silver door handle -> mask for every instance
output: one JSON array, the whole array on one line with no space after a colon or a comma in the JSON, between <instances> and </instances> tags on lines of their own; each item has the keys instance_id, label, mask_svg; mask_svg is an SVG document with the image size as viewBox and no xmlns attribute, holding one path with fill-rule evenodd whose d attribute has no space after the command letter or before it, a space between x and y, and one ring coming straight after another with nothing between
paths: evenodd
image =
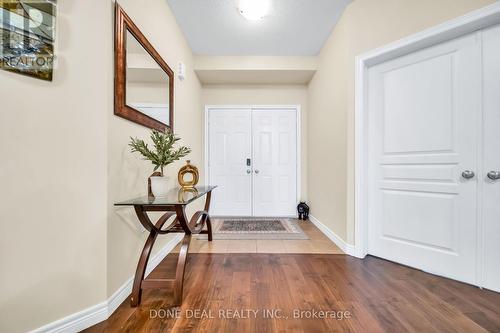
<instances>
[{"instance_id":1,"label":"silver door handle","mask_svg":"<svg viewBox=\"0 0 500 333\"><path fill-rule=\"evenodd\" d=\"M462 172L462 177L466 179L469 179L474 178L475 174L473 171L469 170L466 170Z\"/></svg>"},{"instance_id":2,"label":"silver door handle","mask_svg":"<svg viewBox=\"0 0 500 333\"><path fill-rule=\"evenodd\" d=\"M257 168L255 171L256 175L257 174L260 172Z\"/></svg>"},{"instance_id":3,"label":"silver door handle","mask_svg":"<svg viewBox=\"0 0 500 333\"><path fill-rule=\"evenodd\" d=\"M487 177L492 180L496 180L500 179L500 171L490 171L489 173L488 171Z\"/></svg>"},{"instance_id":4,"label":"silver door handle","mask_svg":"<svg viewBox=\"0 0 500 333\"><path fill-rule=\"evenodd\" d=\"M247 174L251 174L252 171L249 169L247 169L246 172Z\"/></svg>"}]
</instances>

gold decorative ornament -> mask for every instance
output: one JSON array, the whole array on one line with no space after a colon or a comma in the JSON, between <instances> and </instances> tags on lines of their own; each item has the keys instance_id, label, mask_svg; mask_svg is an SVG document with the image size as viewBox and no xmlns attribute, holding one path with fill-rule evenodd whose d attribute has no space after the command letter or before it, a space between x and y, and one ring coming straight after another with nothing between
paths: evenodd
<instances>
[{"instance_id":1,"label":"gold decorative ornament","mask_svg":"<svg viewBox=\"0 0 500 333\"><path fill-rule=\"evenodd\" d=\"M181 167L178 173L178 181L181 188L191 188L195 187L199 180L199 173L198 168L193 165L190 164L190 160L187 160L185 166ZM189 174L191 175L191 179L185 180L185 176Z\"/></svg>"},{"instance_id":2,"label":"gold decorative ornament","mask_svg":"<svg viewBox=\"0 0 500 333\"><path fill-rule=\"evenodd\" d=\"M178 191L178 201L181 202L187 202L188 200L193 198L197 196L199 192L198 191L196 188L192 187L188 188L180 188Z\"/></svg>"}]
</instances>

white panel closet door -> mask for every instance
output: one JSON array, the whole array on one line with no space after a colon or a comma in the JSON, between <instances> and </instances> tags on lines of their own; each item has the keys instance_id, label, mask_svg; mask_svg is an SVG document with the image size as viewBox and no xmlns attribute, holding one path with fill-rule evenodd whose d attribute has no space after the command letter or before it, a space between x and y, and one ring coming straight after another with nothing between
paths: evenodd
<instances>
[{"instance_id":1,"label":"white panel closet door","mask_svg":"<svg viewBox=\"0 0 500 333\"><path fill-rule=\"evenodd\" d=\"M212 184L217 184L218 188L214 191L211 208L211 215L221 215L249 216L252 214L251 197L252 175L246 163L247 158L251 158L251 109L225 109L215 110L211 109L209 113L209 167L210 173L209 178Z\"/></svg>"},{"instance_id":2,"label":"white panel closet door","mask_svg":"<svg viewBox=\"0 0 500 333\"><path fill-rule=\"evenodd\" d=\"M483 286L500 292L500 179L494 181L487 176L491 171L500 172L500 25L483 31L483 91L484 100L483 107L484 113L483 142L483 172L480 178L483 186L482 197L483 208L482 212L484 233L483 280ZM490 177L495 175L491 173Z\"/></svg>"},{"instance_id":3,"label":"white panel closet door","mask_svg":"<svg viewBox=\"0 0 500 333\"><path fill-rule=\"evenodd\" d=\"M253 143L253 159L254 175L253 196L254 216L290 216L295 214L297 186L297 153L296 110L254 109L252 113Z\"/></svg>"},{"instance_id":4,"label":"white panel closet door","mask_svg":"<svg viewBox=\"0 0 500 333\"><path fill-rule=\"evenodd\" d=\"M369 69L369 199L369 253L440 275L471 283L476 283L476 273L477 217L476 212L477 176L467 179L461 176L466 169L477 173L477 131L481 104L480 83L480 45L478 35L474 34L394 59Z\"/></svg>"}]
</instances>

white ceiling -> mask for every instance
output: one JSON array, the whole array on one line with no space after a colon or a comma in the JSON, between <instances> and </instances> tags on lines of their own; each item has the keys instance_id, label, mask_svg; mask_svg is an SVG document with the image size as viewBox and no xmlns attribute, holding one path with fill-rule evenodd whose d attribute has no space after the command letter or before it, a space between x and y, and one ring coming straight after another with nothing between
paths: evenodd
<instances>
[{"instance_id":1,"label":"white ceiling","mask_svg":"<svg viewBox=\"0 0 500 333\"><path fill-rule=\"evenodd\" d=\"M346 6L352 0L272 0L272 9L269 15L259 21L248 21L239 14L237 7L237 0L167 0L193 52L198 55L231 55L235 56L252 55L297 56L310 56L318 54Z\"/></svg>"}]
</instances>

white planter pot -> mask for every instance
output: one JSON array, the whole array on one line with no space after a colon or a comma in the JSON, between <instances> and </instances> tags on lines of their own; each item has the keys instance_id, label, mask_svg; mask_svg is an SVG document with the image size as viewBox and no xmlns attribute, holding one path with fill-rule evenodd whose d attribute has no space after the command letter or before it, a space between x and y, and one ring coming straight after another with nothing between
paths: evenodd
<instances>
[{"instance_id":1,"label":"white planter pot","mask_svg":"<svg viewBox=\"0 0 500 333\"><path fill-rule=\"evenodd\" d=\"M157 197L161 197L166 196L169 190L168 179L168 177L155 176L151 176L153 177L150 177L151 183L151 190L154 196Z\"/></svg>"}]
</instances>

